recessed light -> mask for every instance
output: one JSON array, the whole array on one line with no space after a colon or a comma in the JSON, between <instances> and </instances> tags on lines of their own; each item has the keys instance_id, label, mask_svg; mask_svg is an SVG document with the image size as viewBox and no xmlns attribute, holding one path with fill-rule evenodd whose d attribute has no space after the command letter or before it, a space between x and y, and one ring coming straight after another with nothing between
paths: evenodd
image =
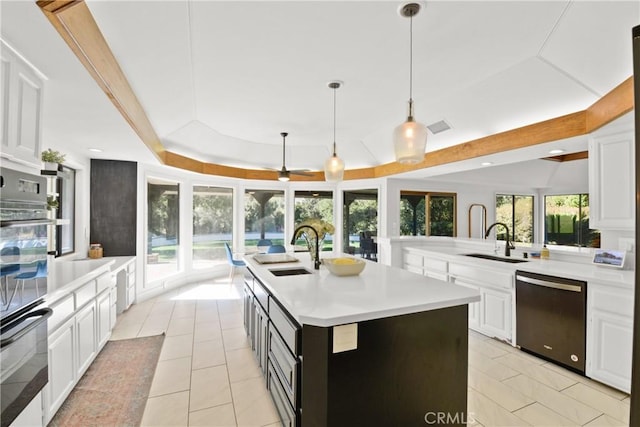
<instances>
[{"instance_id":1,"label":"recessed light","mask_svg":"<svg viewBox=\"0 0 640 427\"><path fill-rule=\"evenodd\" d=\"M89 148L88 150L92 152L99 153L103 152L103 150L98 148Z\"/></svg>"},{"instance_id":2,"label":"recessed light","mask_svg":"<svg viewBox=\"0 0 640 427\"><path fill-rule=\"evenodd\" d=\"M560 154L565 152L565 150L561 149L554 149L550 151L549 150L549 154Z\"/></svg>"},{"instance_id":3,"label":"recessed light","mask_svg":"<svg viewBox=\"0 0 640 427\"><path fill-rule=\"evenodd\" d=\"M312 193L313 198L314 197L318 197L319 195L319 193Z\"/></svg>"},{"instance_id":4,"label":"recessed light","mask_svg":"<svg viewBox=\"0 0 640 427\"><path fill-rule=\"evenodd\" d=\"M483 162L482 161L481 166L489 166L493 164L492 162Z\"/></svg>"}]
</instances>

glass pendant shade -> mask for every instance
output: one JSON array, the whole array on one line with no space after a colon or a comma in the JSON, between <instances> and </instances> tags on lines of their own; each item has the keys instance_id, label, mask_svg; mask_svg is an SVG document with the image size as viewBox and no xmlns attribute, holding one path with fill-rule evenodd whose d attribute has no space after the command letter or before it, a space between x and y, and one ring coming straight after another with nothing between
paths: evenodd
<instances>
[{"instance_id":1,"label":"glass pendant shade","mask_svg":"<svg viewBox=\"0 0 640 427\"><path fill-rule=\"evenodd\" d=\"M329 182L337 182L342 181L344 173L345 165L344 161L341 159L334 153L331 157L326 160L324 166L325 180Z\"/></svg>"},{"instance_id":2,"label":"glass pendant shade","mask_svg":"<svg viewBox=\"0 0 640 427\"><path fill-rule=\"evenodd\" d=\"M416 164L423 161L426 149L427 129L425 125L415 121L410 116L405 122L395 128L393 134L394 148L396 161L403 164Z\"/></svg>"}]
</instances>

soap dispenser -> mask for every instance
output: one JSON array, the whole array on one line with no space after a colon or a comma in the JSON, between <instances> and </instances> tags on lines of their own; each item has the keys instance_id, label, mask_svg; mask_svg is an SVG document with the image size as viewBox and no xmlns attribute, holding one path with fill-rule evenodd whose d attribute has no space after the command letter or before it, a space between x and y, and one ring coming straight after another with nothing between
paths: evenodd
<instances>
[{"instance_id":1,"label":"soap dispenser","mask_svg":"<svg viewBox=\"0 0 640 427\"><path fill-rule=\"evenodd\" d=\"M546 244L544 244L542 250L541 248L540 257L542 259L549 259L550 255L549 249L546 246Z\"/></svg>"}]
</instances>

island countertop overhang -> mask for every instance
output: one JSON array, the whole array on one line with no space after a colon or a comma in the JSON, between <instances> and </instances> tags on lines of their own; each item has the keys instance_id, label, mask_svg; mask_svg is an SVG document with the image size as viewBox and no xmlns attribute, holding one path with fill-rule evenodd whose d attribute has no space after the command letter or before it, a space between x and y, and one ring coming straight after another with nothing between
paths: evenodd
<instances>
[{"instance_id":1,"label":"island countertop overhang","mask_svg":"<svg viewBox=\"0 0 640 427\"><path fill-rule=\"evenodd\" d=\"M297 262L274 264L258 264L250 254L244 257L246 263L253 276L263 284L278 302L301 325L306 324L315 326L326 327L433 310L472 303L480 300L479 291L423 276L400 269L368 261L364 270L359 276L341 277L333 275L322 265L319 270L314 270L308 253L296 253ZM307 269L311 274L277 277L271 273L271 269L301 268Z\"/></svg>"}]
</instances>

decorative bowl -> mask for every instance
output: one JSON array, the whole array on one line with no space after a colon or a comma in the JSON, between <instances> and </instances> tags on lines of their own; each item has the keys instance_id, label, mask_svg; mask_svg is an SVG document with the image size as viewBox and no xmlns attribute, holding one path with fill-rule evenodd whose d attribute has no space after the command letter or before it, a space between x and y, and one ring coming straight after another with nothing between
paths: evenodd
<instances>
[{"instance_id":1,"label":"decorative bowl","mask_svg":"<svg viewBox=\"0 0 640 427\"><path fill-rule=\"evenodd\" d=\"M351 276L360 274L366 266L366 262L360 259L348 257L343 257L339 258L325 258L322 260L327 269L333 274L337 276Z\"/></svg>"}]
</instances>

